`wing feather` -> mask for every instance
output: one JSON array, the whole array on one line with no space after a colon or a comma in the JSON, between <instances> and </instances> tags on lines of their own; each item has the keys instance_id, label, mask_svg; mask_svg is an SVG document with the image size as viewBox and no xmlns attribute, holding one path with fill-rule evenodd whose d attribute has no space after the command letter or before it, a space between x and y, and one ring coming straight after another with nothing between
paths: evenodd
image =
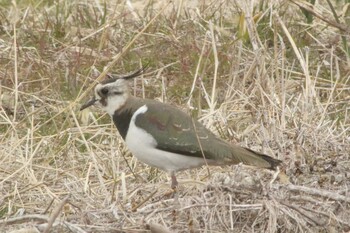
<instances>
[{"instance_id":1,"label":"wing feather","mask_svg":"<svg viewBox=\"0 0 350 233\"><path fill-rule=\"evenodd\" d=\"M146 113L138 115L135 121L136 126L141 127L151 134L156 140L158 149L179 154L197 157L203 157L204 153L205 158L216 160L221 153L223 158L230 155L230 146L225 142L219 139L210 131L197 121L192 119L189 115L176 108L169 105L152 103L147 103L148 110Z\"/></svg>"}]
</instances>

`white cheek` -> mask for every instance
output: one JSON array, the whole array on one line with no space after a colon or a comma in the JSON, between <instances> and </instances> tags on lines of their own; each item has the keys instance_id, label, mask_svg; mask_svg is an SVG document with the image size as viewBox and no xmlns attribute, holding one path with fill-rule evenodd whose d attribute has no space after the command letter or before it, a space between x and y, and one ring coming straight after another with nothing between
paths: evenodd
<instances>
[{"instance_id":1,"label":"white cheek","mask_svg":"<svg viewBox=\"0 0 350 233\"><path fill-rule=\"evenodd\" d=\"M118 95L116 96L108 97L107 102L107 106L102 106L102 109L107 112L110 116L113 116L114 112L120 108L125 104L126 100L127 97L123 95Z\"/></svg>"}]
</instances>

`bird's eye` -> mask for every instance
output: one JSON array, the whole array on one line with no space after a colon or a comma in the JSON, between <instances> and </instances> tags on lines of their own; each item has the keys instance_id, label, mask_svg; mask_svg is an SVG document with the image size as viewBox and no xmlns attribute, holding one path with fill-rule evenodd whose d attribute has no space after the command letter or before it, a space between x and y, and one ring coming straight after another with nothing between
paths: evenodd
<instances>
[{"instance_id":1,"label":"bird's eye","mask_svg":"<svg viewBox=\"0 0 350 233\"><path fill-rule=\"evenodd\" d=\"M100 93L105 96L107 95L109 91L108 90L107 88L102 88L104 89L101 89Z\"/></svg>"}]
</instances>

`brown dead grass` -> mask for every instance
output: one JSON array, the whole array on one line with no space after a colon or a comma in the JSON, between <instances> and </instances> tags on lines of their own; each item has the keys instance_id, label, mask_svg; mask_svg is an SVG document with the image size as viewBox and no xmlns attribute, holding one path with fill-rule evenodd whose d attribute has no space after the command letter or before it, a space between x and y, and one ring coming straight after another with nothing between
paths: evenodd
<instances>
[{"instance_id":1,"label":"brown dead grass","mask_svg":"<svg viewBox=\"0 0 350 233\"><path fill-rule=\"evenodd\" d=\"M5 232L87 232L311 232L350 232L350 203L349 194L350 142L349 125L350 59L346 44L349 39L346 5L332 5L339 18L337 23L330 5L318 3L313 7L296 1L264 1L253 6L243 1L212 1L203 3L184 1L169 3L136 1L110 2L87 1L73 1L4 3L0 4L0 192L0 231ZM167 175L139 162L130 155L109 118L95 109L79 112L79 104L90 93L96 79L94 70L124 73L137 69L142 64L149 64L148 73L133 83L134 95L158 99L178 106L196 117L215 133L228 140L274 156L284 161L280 174L240 166L220 168L210 167L210 177L206 168L179 173L180 187L175 197L170 191ZM315 17L308 25L299 7L306 9Z\"/></svg>"}]
</instances>

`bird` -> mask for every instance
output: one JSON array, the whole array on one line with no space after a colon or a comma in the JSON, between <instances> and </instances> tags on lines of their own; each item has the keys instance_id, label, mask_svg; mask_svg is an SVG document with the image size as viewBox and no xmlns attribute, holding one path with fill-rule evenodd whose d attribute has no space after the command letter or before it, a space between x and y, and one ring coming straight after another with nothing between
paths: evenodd
<instances>
[{"instance_id":1,"label":"bird","mask_svg":"<svg viewBox=\"0 0 350 233\"><path fill-rule=\"evenodd\" d=\"M83 110L93 105L96 105L109 114L113 122L120 134L129 150L136 158L144 163L169 173L171 178L171 188L176 189L178 182L176 178L176 173L183 170L196 168L206 165L220 166L237 164L242 163L246 165L275 170L280 165L282 161L244 147L232 144L220 138L208 129L202 124L180 109L172 105L160 102L156 100L139 98L132 95L130 90L128 81L139 76L144 73L144 67L133 73L119 77L115 77L109 76L109 78L97 84L94 89L94 95L91 99L81 106L80 110Z\"/></svg>"}]
</instances>

